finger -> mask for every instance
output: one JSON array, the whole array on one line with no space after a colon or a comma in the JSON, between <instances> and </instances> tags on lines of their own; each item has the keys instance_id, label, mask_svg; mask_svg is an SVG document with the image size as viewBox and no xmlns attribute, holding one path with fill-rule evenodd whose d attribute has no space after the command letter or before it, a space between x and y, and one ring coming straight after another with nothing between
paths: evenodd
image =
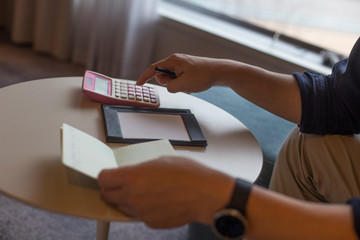
<instances>
[{"instance_id":1,"label":"finger","mask_svg":"<svg viewBox=\"0 0 360 240\"><path fill-rule=\"evenodd\" d=\"M123 205L119 206L117 206L117 210L121 211L123 214L131 218L138 218L138 217L133 211L130 207Z\"/></svg>"},{"instance_id":2,"label":"finger","mask_svg":"<svg viewBox=\"0 0 360 240\"><path fill-rule=\"evenodd\" d=\"M98 176L98 184L101 189L106 189L121 188L124 184L127 174L128 167L123 167L121 168L107 169L100 172Z\"/></svg>"},{"instance_id":3,"label":"finger","mask_svg":"<svg viewBox=\"0 0 360 240\"><path fill-rule=\"evenodd\" d=\"M109 204L109 206L113 207L120 211L126 215L133 218L137 217L137 215L134 208L132 203L128 200L128 194L127 194L125 189L121 188L117 189L115 189L102 191L102 196L103 200Z\"/></svg>"},{"instance_id":4,"label":"finger","mask_svg":"<svg viewBox=\"0 0 360 240\"><path fill-rule=\"evenodd\" d=\"M189 93L193 92L191 88L189 88L189 85L183 83L183 79L180 77L176 78L178 79L172 79L172 81L168 81L166 85L168 92L173 93L182 92Z\"/></svg>"},{"instance_id":5,"label":"finger","mask_svg":"<svg viewBox=\"0 0 360 240\"><path fill-rule=\"evenodd\" d=\"M156 72L155 69L155 64L152 64L149 68L145 70L145 71L138 79L136 83L136 85L139 85L140 86L144 84L150 80L152 79Z\"/></svg>"},{"instance_id":6,"label":"finger","mask_svg":"<svg viewBox=\"0 0 360 240\"><path fill-rule=\"evenodd\" d=\"M125 192L127 191L122 188L117 188L115 189L105 189L101 190L103 200L107 202L108 203L113 204L118 207L122 206L123 205L127 205L127 197Z\"/></svg>"},{"instance_id":7,"label":"finger","mask_svg":"<svg viewBox=\"0 0 360 240\"><path fill-rule=\"evenodd\" d=\"M156 73L155 76L156 81L160 84L163 85L167 85L171 80L172 82L173 78L165 74L160 73Z\"/></svg>"},{"instance_id":8,"label":"finger","mask_svg":"<svg viewBox=\"0 0 360 240\"><path fill-rule=\"evenodd\" d=\"M176 59L173 55L152 64L138 79L136 84L138 85L142 85L144 84L155 76L157 72L155 68L158 67L173 72L178 76L182 73L178 72L175 72L175 67L178 63Z\"/></svg>"},{"instance_id":9,"label":"finger","mask_svg":"<svg viewBox=\"0 0 360 240\"><path fill-rule=\"evenodd\" d=\"M133 210L131 206L127 204L118 204L107 202L107 204L108 206L117 210L121 212L125 215L131 218L138 218L138 217L134 211Z\"/></svg>"},{"instance_id":10,"label":"finger","mask_svg":"<svg viewBox=\"0 0 360 240\"><path fill-rule=\"evenodd\" d=\"M115 177L113 173L115 171L112 169L105 169L107 170L103 170L99 173L97 181L98 185L101 189L108 189L114 187L114 183L113 178Z\"/></svg>"}]
</instances>

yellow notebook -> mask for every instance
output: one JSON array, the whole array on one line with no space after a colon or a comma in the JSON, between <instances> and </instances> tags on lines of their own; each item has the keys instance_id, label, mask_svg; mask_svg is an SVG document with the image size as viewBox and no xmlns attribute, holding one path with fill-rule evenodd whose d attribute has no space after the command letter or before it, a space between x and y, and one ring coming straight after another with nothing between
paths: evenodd
<instances>
[{"instance_id":1,"label":"yellow notebook","mask_svg":"<svg viewBox=\"0 0 360 240\"><path fill-rule=\"evenodd\" d=\"M66 124L61 127L62 157L62 161L64 165L92 178L97 179L99 173L104 169L115 168L133 164L136 164L154 159L164 155L176 155L175 151L168 140L160 140L141 143L120 147L113 149L97 139L77 129Z\"/></svg>"}]
</instances>

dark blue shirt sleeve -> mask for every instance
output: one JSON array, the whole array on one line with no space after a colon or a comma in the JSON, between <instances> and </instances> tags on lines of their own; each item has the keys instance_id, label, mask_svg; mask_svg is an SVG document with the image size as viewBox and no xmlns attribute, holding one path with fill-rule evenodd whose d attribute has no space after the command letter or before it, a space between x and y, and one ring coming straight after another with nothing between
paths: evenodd
<instances>
[{"instance_id":1,"label":"dark blue shirt sleeve","mask_svg":"<svg viewBox=\"0 0 360 240\"><path fill-rule=\"evenodd\" d=\"M353 48L348 58L342 60L334 65L331 75L326 76L310 72L298 73L294 73L299 85L302 104L302 112L301 121L299 125L300 131L304 133L325 134L355 134L360 133L360 37Z\"/></svg>"}]
</instances>

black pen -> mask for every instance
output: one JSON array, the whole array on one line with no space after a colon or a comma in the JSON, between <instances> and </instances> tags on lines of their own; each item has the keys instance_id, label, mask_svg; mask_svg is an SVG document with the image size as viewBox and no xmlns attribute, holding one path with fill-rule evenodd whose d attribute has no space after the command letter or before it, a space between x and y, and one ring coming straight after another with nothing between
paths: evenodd
<instances>
[{"instance_id":1,"label":"black pen","mask_svg":"<svg viewBox=\"0 0 360 240\"><path fill-rule=\"evenodd\" d=\"M177 78L176 74L173 72L159 67L155 67L155 70L162 73L167 75L173 78Z\"/></svg>"}]
</instances>

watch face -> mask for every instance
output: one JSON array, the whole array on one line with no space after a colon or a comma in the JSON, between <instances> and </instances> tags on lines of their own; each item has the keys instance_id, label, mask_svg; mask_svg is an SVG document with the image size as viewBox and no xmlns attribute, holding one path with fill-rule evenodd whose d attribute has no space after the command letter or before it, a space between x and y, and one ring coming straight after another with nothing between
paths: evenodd
<instances>
[{"instance_id":1,"label":"watch face","mask_svg":"<svg viewBox=\"0 0 360 240\"><path fill-rule=\"evenodd\" d=\"M235 238L239 237L243 235L245 231L245 224L237 217L229 215L225 215L216 219L215 223L215 227L220 234L226 237L231 238Z\"/></svg>"}]
</instances>

